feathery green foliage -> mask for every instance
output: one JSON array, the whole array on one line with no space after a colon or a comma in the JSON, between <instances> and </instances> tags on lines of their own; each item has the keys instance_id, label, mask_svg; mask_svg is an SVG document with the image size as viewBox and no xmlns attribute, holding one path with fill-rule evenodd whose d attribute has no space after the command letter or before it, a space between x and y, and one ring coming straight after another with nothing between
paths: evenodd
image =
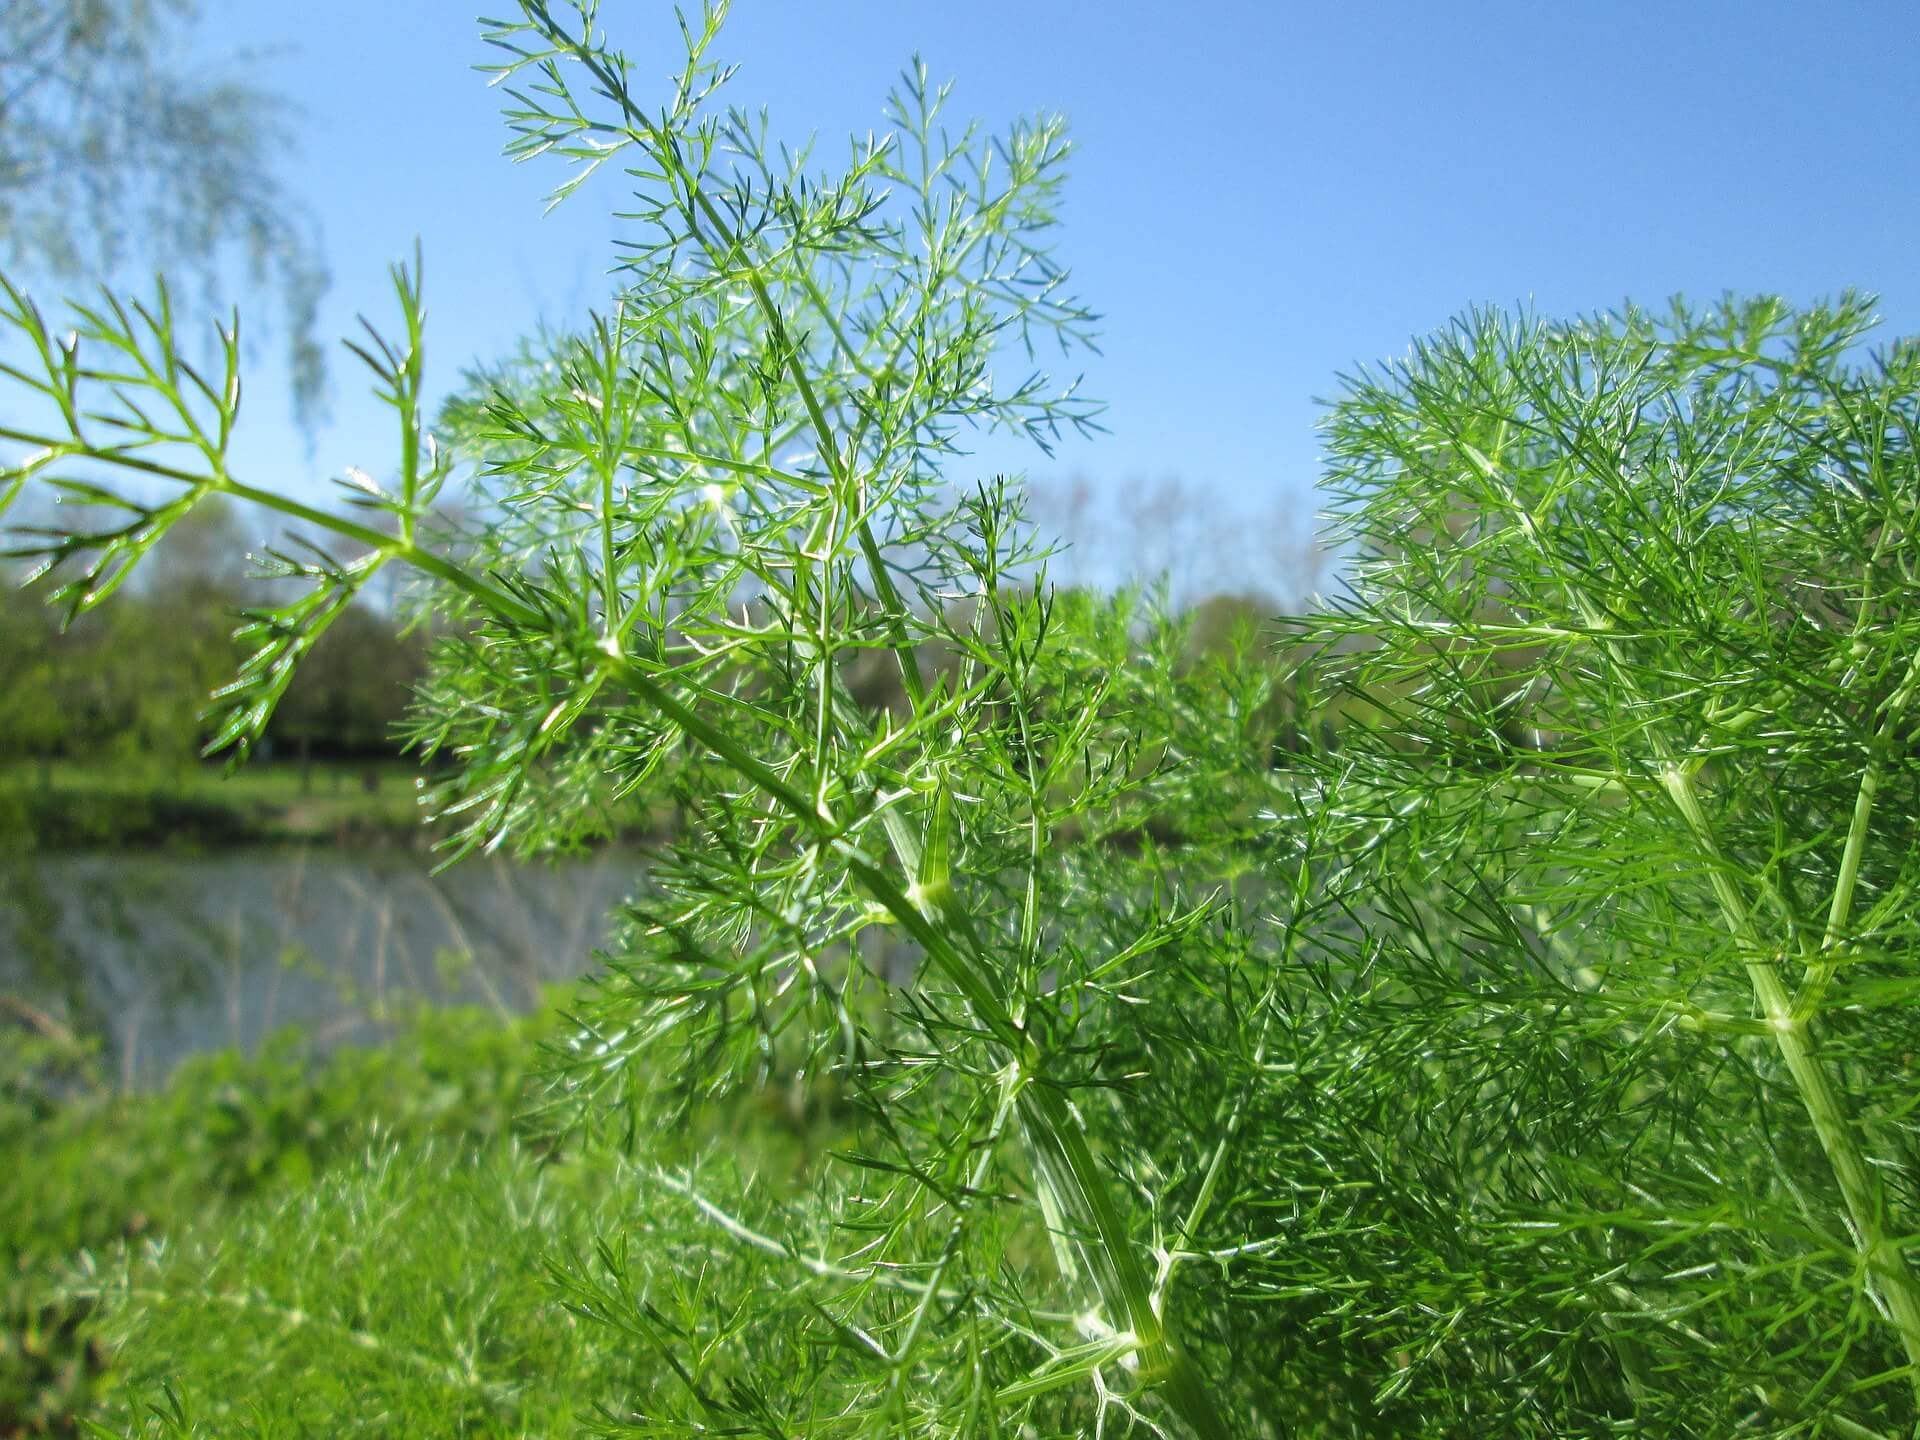
<instances>
[{"instance_id":1,"label":"feathery green foliage","mask_svg":"<svg viewBox=\"0 0 1920 1440\"><path fill-rule=\"evenodd\" d=\"M490 1157L512 1146L541 1043L558 1031L561 996L541 1014L506 1025L490 1012L424 1009L398 1026L391 1048L312 1055L306 1036L280 1031L253 1057L225 1051L185 1063L157 1094L124 1093L111 1088L89 1043L41 1017L40 1028L0 1030L0 1339L0 1429L9 1434L72 1434L80 1416L143 1412L141 1375L175 1376L195 1392L210 1379L211 1350L185 1366L166 1338L172 1315L238 1303L192 1273L159 1262L199 1248L237 1247L249 1259L234 1292L290 1307L298 1300L277 1255L244 1250L244 1233L262 1211L305 1205L343 1246L368 1240L350 1226L354 1213L321 1196L295 1201L323 1176L349 1191L376 1187L381 1166L500 1169ZM301 1387L301 1376L263 1373L246 1392L256 1397ZM137 1299L115 1284L129 1265L142 1275ZM400 1250L390 1245L378 1253L399 1282ZM533 1167L516 1157L505 1168L530 1177ZM357 1164L371 1150L380 1164Z\"/></svg>"},{"instance_id":2,"label":"feathery green foliage","mask_svg":"<svg viewBox=\"0 0 1920 1440\"><path fill-rule=\"evenodd\" d=\"M257 653L227 692L222 744L250 744L315 640L379 568L410 565L448 624L410 729L420 750L456 762L433 804L464 824L449 851L571 844L632 792L670 793L683 819L559 1050L542 1120L604 1157L630 1207L551 1272L568 1311L648 1363L591 1425L609 1436L1722 1434L1891 1435L1912 1430L1920 1326L1910 1265L1914 743L1915 350L1855 364L1863 302L1793 313L1771 302L1552 326L1476 315L1382 374L1352 378L1330 417L1331 476L1352 594L1296 627L1300 694L1270 665L1185 663L1184 638L1132 602L1051 592L1013 487L943 481L967 426L1008 426L1043 443L1098 412L1008 357L1034 342L1084 343L1091 323L1046 246L1067 143L1056 121L1025 122L997 141L944 124L945 93L910 69L879 139L824 176L720 100L719 6L685 24L685 63L664 101L641 94L594 12L531 1L492 28L517 156L625 172L637 186L624 287L609 313L489 374L433 438L422 413L420 277L396 272L404 338L360 346L401 421L396 481L355 478L355 520L253 486L226 467L238 386L181 361L166 304L83 306L66 341L15 291L7 317L39 355L45 428L0 431L35 450L9 474L121 517L42 538L70 610L90 609L195 504L224 493L364 548L344 561L313 545L280 561L303 595L251 618ZM840 1141L771 1194L752 1166L691 1160L675 1139L770 1089L831 1120ZM478 501L457 528L432 517L457 455L477 468ZM875 656L899 670L897 703L863 701L849 678ZM160 502L108 487L76 461L176 487ZM1275 770L1275 713L1288 714L1290 769Z\"/></svg>"},{"instance_id":3,"label":"feathery green foliage","mask_svg":"<svg viewBox=\"0 0 1920 1440\"><path fill-rule=\"evenodd\" d=\"M1340 838L1323 892L1357 917L1348 973L1366 989L1367 1046L1398 1058L1381 1157L1434 1219L1372 1246L1401 1300L1341 1319L1402 1356L1388 1389L1468 1422L1550 1434L1629 1427L1653 1433L1908 1433L1920 1374L1920 1295L1906 1251L1915 1216L1911 1073L1920 766L1915 747L1919 351L1903 343L1861 365L1849 358L1872 320L1866 300L1797 311L1765 300L1555 325L1476 314L1418 347L1404 364L1354 378L1330 418L1330 488L1354 565L1351 601L1301 627L1328 647L1321 679L1378 708L1323 766L1312 802Z\"/></svg>"}]
</instances>

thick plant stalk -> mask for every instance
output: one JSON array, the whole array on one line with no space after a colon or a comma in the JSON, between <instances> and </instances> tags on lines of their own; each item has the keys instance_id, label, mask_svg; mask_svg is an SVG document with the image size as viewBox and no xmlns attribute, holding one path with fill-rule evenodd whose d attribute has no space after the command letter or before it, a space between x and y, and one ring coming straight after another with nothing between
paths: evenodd
<instances>
[{"instance_id":1,"label":"thick plant stalk","mask_svg":"<svg viewBox=\"0 0 1920 1440\"><path fill-rule=\"evenodd\" d=\"M1920 1400L1920 1286L1890 1225L1885 1190L1863 1153L1854 1128L1808 1033L1809 1017L1797 1014L1773 959L1762 944L1746 902L1733 884L1690 776L1680 765L1668 762L1662 772L1661 783L1709 861L1713 889L1725 923L1741 949L1755 998L1808 1114L1838 1184L1867 1271L1905 1350L1916 1398ZM1851 877L1843 874L1838 884L1851 890Z\"/></svg>"},{"instance_id":2,"label":"thick plant stalk","mask_svg":"<svg viewBox=\"0 0 1920 1440\"><path fill-rule=\"evenodd\" d=\"M1065 1217L1091 1233L1083 1245L1101 1302L1128 1324L1144 1381L1157 1387L1173 1410L1204 1440L1227 1440L1227 1425L1192 1363L1170 1337L1154 1304L1153 1289L1136 1247L1080 1125L1059 1093L1029 1072L1019 1091L1018 1112L1043 1184ZM1038 1058L1021 1028L1006 1009L987 974L935 927L888 875L851 852L845 862L972 1004L977 1018L1012 1052L1015 1064L1029 1069Z\"/></svg>"},{"instance_id":3,"label":"thick plant stalk","mask_svg":"<svg viewBox=\"0 0 1920 1440\"><path fill-rule=\"evenodd\" d=\"M1660 783L1707 861L1718 908L1742 958L1758 1007L1805 1108L1838 1185L1859 1253L1906 1355L1910 1382L1920 1401L1920 1286L1890 1225L1885 1189L1861 1150L1855 1129L1808 1034L1813 1000L1831 976L1831 951L1847 919L1877 787L1879 746L1920 677L1920 660L1916 660L1892 700L1863 777L1842 857L1822 952L1808 977L1802 1004L1796 1006L1776 968L1778 952L1763 944L1749 908L1730 875L1688 768L1657 735L1654 740ZM1544 553L1550 549L1532 515L1503 475L1497 460L1463 444L1466 456L1483 477L1498 487L1524 534ZM1567 585L1567 593L1592 631L1604 635L1610 628L1607 615L1578 585ZM1617 642L1608 639L1600 647L1620 676L1631 676Z\"/></svg>"}]
</instances>

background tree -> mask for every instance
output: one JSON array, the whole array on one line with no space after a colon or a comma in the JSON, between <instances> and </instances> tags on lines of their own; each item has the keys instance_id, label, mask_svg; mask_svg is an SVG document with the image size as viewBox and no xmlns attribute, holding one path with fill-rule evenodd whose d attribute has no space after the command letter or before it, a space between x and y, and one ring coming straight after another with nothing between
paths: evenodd
<instances>
[{"instance_id":1,"label":"background tree","mask_svg":"<svg viewBox=\"0 0 1920 1440\"><path fill-rule=\"evenodd\" d=\"M1102 587L1126 583L1165 584L1173 602L1185 609L1224 591L1260 596L1268 614L1307 605L1329 578L1332 558L1322 547L1313 515L1282 499L1251 510L1237 507L1203 484L1174 477L1094 480L1080 475L1028 484L1029 504L1040 532L1058 537L1063 549L1055 565L1059 578Z\"/></svg>"},{"instance_id":2,"label":"background tree","mask_svg":"<svg viewBox=\"0 0 1920 1440\"><path fill-rule=\"evenodd\" d=\"M274 173L273 158L290 144L289 109L283 101L249 83L195 72L180 56L181 39L199 16L197 0L9 0L0 7L0 258L13 268L43 268L62 276L105 274L120 266L137 240L144 259L161 269L194 277L210 288L237 252L256 284L272 284L281 302L297 414L304 425L317 417L323 382L323 353L314 332L317 304L328 282L314 228Z\"/></svg>"},{"instance_id":3,"label":"background tree","mask_svg":"<svg viewBox=\"0 0 1920 1440\"><path fill-rule=\"evenodd\" d=\"M49 778L49 765L65 734L66 723L57 700L58 669L54 646L58 637L53 614L35 595L0 584L0 674L5 683L0 685L0 760L29 759L38 762L43 785Z\"/></svg>"},{"instance_id":4,"label":"background tree","mask_svg":"<svg viewBox=\"0 0 1920 1440\"><path fill-rule=\"evenodd\" d=\"M421 632L403 633L392 616L363 601L349 606L315 644L305 664L298 670L268 728L269 737L297 752L303 764L303 784L310 783L309 761L318 753L332 760L392 754L412 689L425 672L427 645Z\"/></svg>"},{"instance_id":5,"label":"background tree","mask_svg":"<svg viewBox=\"0 0 1920 1440\"><path fill-rule=\"evenodd\" d=\"M188 765L210 732L203 718L212 691L229 677L241 653L232 636L243 609L272 599L271 587L252 575L246 553L256 542L229 505L214 499L182 518L134 580L102 607L98 624L62 629L58 607L47 605L47 588L58 576L21 588L18 570L0 584L0 766L33 760L45 768L52 760L109 761L152 769ZM276 745L307 757L347 758L391 754L412 685L424 667L425 641L405 634L392 605L363 600L342 613L291 687L269 731Z\"/></svg>"},{"instance_id":6,"label":"background tree","mask_svg":"<svg viewBox=\"0 0 1920 1440\"><path fill-rule=\"evenodd\" d=\"M217 502L183 518L176 530L181 544L103 607L100 626L62 629L57 609L46 604L48 580L20 587L13 576L0 609L0 760L34 760L108 758L123 762L187 763L197 750L208 693L230 673L237 653L230 637L234 613L248 595L244 556L247 539L229 506Z\"/></svg>"}]
</instances>

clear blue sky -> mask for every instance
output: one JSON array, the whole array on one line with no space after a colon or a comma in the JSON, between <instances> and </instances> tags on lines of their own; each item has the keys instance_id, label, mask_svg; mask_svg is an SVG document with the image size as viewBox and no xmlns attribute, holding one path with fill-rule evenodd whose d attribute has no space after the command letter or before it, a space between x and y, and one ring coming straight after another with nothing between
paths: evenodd
<instances>
[{"instance_id":1,"label":"clear blue sky","mask_svg":"<svg viewBox=\"0 0 1920 1440\"><path fill-rule=\"evenodd\" d=\"M994 122L1039 109L1065 111L1080 142L1062 244L1082 292L1107 314L1105 355L1088 361L1089 389L1111 401L1111 437L1026 462L1036 479L1083 475L1096 487L1173 477L1266 524L1309 523L1319 397L1352 362L1389 355L1469 304L1527 302L1554 314L1737 288L1810 299L1852 284L1881 294L1889 332L1919 330L1920 8L1908 3L1168 3L1007 0L738 0L722 49L742 63L735 100L771 105L777 128L830 141L878 125L886 87L912 52L957 81L956 107ZM468 67L487 58L467 0L332 0L318 7L208 0L195 51L205 65L251 65L304 111L304 139L284 173L321 222L334 281L324 319L339 334L361 308L385 315L384 267L421 237L427 258L433 370L449 386L463 361L498 353L542 318L563 322L606 296L614 188L590 188L543 220L540 197L559 172L502 162L495 93ZM334 366L333 419L309 458L288 420L272 344L262 343L242 461L252 473L315 489L349 463L380 472L391 441L345 355ZM610 0L606 19L643 53L669 8L652 0Z\"/></svg>"}]
</instances>

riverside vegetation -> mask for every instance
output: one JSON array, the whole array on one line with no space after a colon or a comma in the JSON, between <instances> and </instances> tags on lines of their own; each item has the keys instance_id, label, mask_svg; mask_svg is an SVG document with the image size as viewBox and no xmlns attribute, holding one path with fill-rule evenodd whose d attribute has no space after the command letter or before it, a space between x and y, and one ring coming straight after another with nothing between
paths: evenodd
<instances>
[{"instance_id":1,"label":"riverside vegetation","mask_svg":"<svg viewBox=\"0 0 1920 1440\"><path fill-rule=\"evenodd\" d=\"M222 784L218 767L196 758L206 694L229 677L242 654L229 636L231 612L263 597L245 573L250 539L233 510L215 503L187 518L167 548L86 625L63 630L45 597L49 582L0 590L0 852L90 846L138 847L349 836L405 841L422 834L412 799L414 768L397 757L391 735L424 661L425 635L405 629L392 609L358 603L331 627L268 724L262 756Z\"/></svg>"},{"instance_id":2,"label":"riverside vegetation","mask_svg":"<svg viewBox=\"0 0 1920 1440\"><path fill-rule=\"evenodd\" d=\"M992 138L946 119L946 93L909 68L878 139L825 173L723 100L719 7L689 19L678 79L656 95L584 10L531 1L493 27L515 156L625 173L636 187L621 294L583 333L527 349L425 427L420 271L397 272L398 330L356 341L399 419L392 483L355 477L351 512L325 512L228 470L239 360L231 326L210 368L189 363L165 297L77 306L68 332L13 290L6 317L36 365L11 368L8 495L43 486L102 519L38 538L71 613L93 608L196 506L224 496L299 523L313 542L275 558L293 598L255 607L217 740L246 753L305 655L378 571L405 567L442 628L406 732L420 753L452 762L431 799L457 825L445 852L567 845L630 794L670 795L684 821L552 1038L517 1141L452 1148L397 1130L338 1153L313 1187L223 1203L162 1243L89 1247L68 1282L126 1368L103 1416L154 1435L384 1433L679 1435L1912 1435L1920 1370L1920 1294L1913 1277L1915 1019L1920 347L1860 354L1872 307L1745 301L1555 323L1478 313L1342 386L1327 421L1327 480L1346 592L1289 627L1285 765L1275 766L1275 666L1178 663L1181 638L1130 597L1053 593L1012 485L943 482L967 426L1009 427L1043 442L1098 412L1008 356L1087 340L1093 323L1048 247L1067 138L1044 118ZM863 702L848 675L874 658L899 671L897 702ZM773 1094L804 1139L738 1143ZM472 470L464 524L433 519L456 464Z\"/></svg>"}]
</instances>

